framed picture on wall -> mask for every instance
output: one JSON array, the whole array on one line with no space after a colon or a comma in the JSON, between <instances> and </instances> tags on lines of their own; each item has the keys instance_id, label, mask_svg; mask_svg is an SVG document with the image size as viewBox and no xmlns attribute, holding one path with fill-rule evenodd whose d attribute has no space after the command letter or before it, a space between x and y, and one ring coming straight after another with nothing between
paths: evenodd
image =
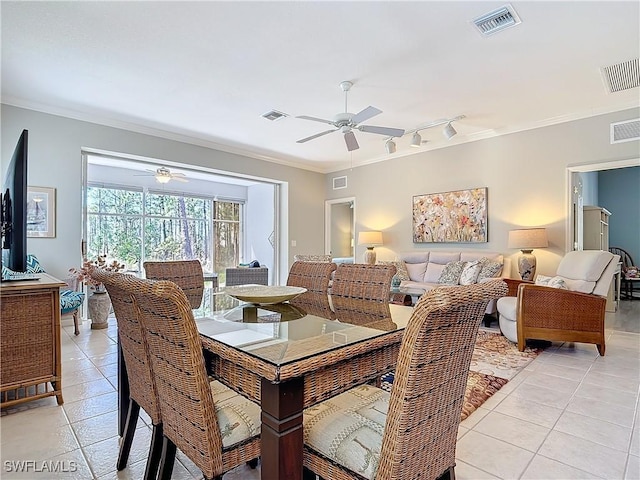
<instances>
[{"instance_id":1,"label":"framed picture on wall","mask_svg":"<svg viewBox=\"0 0 640 480\"><path fill-rule=\"evenodd\" d=\"M488 241L487 228L487 187L438 193L417 195L413 197L412 211L413 219L413 243L475 243Z\"/></svg>"},{"instance_id":2,"label":"framed picture on wall","mask_svg":"<svg viewBox=\"0 0 640 480\"><path fill-rule=\"evenodd\" d=\"M27 213L27 237L34 237L54 238L56 235L55 229L56 225L56 188L28 186Z\"/></svg>"}]
</instances>

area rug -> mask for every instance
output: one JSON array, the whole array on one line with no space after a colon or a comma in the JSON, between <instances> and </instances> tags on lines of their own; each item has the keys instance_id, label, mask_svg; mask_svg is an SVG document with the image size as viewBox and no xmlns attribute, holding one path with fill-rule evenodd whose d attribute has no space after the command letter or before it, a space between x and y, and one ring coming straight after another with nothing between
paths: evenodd
<instances>
[{"instance_id":1,"label":"area rug","mask_svg":"<svg viewBox=\"0 0 640 480\"><path fill-rule=\"evenodd\" d=\"M527 346L524 352L519 352L517 346L500 334L487 331L479 330L471 362L469 375L466 388L461 420L465 419L489 398L506 384L512 378L542 352L543 348L532 348ZM393 382L393 372L382 376L381 388L390 392Z\"/></svg>"}]
</instances>

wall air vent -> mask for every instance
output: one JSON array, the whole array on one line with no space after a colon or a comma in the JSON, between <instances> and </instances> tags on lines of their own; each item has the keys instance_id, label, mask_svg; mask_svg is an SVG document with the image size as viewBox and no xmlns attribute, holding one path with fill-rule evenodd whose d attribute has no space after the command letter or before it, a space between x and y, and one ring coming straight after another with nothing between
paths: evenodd
<instances>
[{"instance_id":1,"label":"wall air vent","mask_svg":"<svg viewBox=\"0 0 640 480\"><path fill-rule=\"evenodd\" d=\"M506 5L474 19L473 22L483 36L488 36L510 27L520 24L521 21L511 5Z\"/></svg>"},{"instance_id":2,"label":"wall air vent","mask_svg":"<svg viewBox=\"0 0 640 480\"><path fill-rule=\"evenodd\" d=\"M602 75L607 91L610 93L636 88L640 86L640 63L638 58L634 58L636 59L601 68Z\"/></svg>"},{"instance_id":3,"label":"wall air vent","mask_svg":"<svg viewBox=\"0 0 640 480\"><path fill-rule=\"evenodd\" d=\"M347 188L347 176L342 176L340 177L334 177L333 180L333 190L342 189Z\"/></svg>"},{"instance_id":4,"label":"wall air vent","mask_svg":"<svg viewBox=\"0 0 640 480\"><path fill-rule=\"evenodd\" d=\"M276 121L288 116L287 114L276 110L271 110L261 115L262 117L271 121Z\"/></svg>"},{"instance_id":5,"label":"wall air vent","mask_svg":"<svg viewBox=\"0 0 640 480\"><path fill-rule=\"evenodd\" d=\"M610 132L611 144L620 143L637 140L640 140L640 118L637 119L613 123L610 126Z\"/></svg>"}]
</instances>

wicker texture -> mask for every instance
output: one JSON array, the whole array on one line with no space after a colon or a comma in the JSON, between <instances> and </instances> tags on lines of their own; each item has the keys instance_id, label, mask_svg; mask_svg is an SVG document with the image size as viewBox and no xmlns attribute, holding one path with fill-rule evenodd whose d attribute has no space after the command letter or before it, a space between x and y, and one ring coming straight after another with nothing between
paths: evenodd
<instances>
[{"instance_id":1,"label":"wicker texture","mask_svg":"<svg viewBox=\"0 0 640 480\"><path fill-rule=\"evenodd\" d=\"M260 453L260 440L258 435L223 450L222 434L217 419L215 405L205 367L202 346L190 305L184 293L174 282L165 281L139 280L139 284L132 291L145 332L151 356L151 361L159 398L165 436L201 469L206 478L214 478L241 464L259 457Z\"/></svg>"},{"instance_id":2,"label":"wicker texture","mask_svg":"<svg viewBox=\"0 0 640 480\"><path fill-rule=\"evenodd\" d=\"M606 298L595 295L531 284L521 284L518 290L516 308L518 347L523 352L528 338L555 341L582 342L596 344L600 355L605 355L605 334L604 330Z\"/></svg>"},{"instance_id":3,"label":"wicker texture","mask_svg":"<svg viewBox=\"0 0 640 480\"><path fill-rule=\"evenodd\" d=\"M287 281L287 286L294 286L306 288L310 292L315 292L327 295L332 273L336 268L336 264L329 262L296 261L292 265L290 269Z\"/></svg>"},{"instance_id":4,"label":"wicker texture","mask_svg":"<svg viewBox=\"0 0 640 480\"><path fill-rule=\"evenodd\" d=\"M168 261L164 262L156 261L148 261L143 264L145 271L146 278L154 280L168 280L177 284L183 290L193 310L199 308L202 302L204 290L204 280L202 267L199 260L182 260L180 261Z\"/></svg>"},{"instance_id":5,"label":"wicker texture","mask_svg":"<svg viewBox=\"0 0 640 480\"><path fill-rule=\"evenodd\" d=\"M230 286L250 284L268 285L268 267L259 267L255 268L226 268L226 276L225 285Z\"/></svg>"},{"instance_id":6,"label":"wicker texture","mask_svg":"<svg viewBox=\"0 0 640 480\"><path fill-rule=\"evenodd\" d=\"M309 262L331 262L332 258L331 255L315 255L295 254L294 257L294 261Z\"/></svg>"},{"instance_id":7,"label":"wicker texture","mask_svg":"<svg viewBox=\"0 0 640 480\"><path fill-rule=\"evenodd\" d=\"M381 302L369 300L357 299L342 297L332 297L332 302L336 317L341 323L348 323L354 325L358 325L365 326L382 330L395 330L398 326L391 320L391 314L388 302Z\"/></svg>"},{"instance_id":8,"label":"wicker texture","mask_svg":"<svg viewBox=\"0 0 640 480\"><path fill-rule=\"evenodd\" d=\"M132 275L117 273L95 268L91 272L91 277L104 284L107 289L114 311L118 328L118 335L128 375L130 388L130 396L149 416L154 425L160 424L161 419L157 392L151 369L149 350L142 327L139 322L133 298L130 292L140 284L140 280Z\"/></svg>"},{"instance_id":9,"label":"wicker texture","mask_svg":"<svg viewBox=\"0 0 640 480\"><path fill-rule=\"evenodd\" d=\"M388 303L390 294L391 280L396 271L396 267L392 265L345 264L340 264L336 269L331 289L332 298L337 297L344 297L378 301Z\"/></svg>"},{"instance_id":10,"label":"wicker texture","mask_svg":"<svg viewBox=\"0 0 640 480\"><path fill-rule=\"evenodd\" d=\"M446 472L454 473L456 440L470 363L478 329L489 300L504 296L508 290L504 282L498 280L465 286L435 288L423 296L417 304L404 334L399 354L379 456L380 461L374 478L387 480L436 479ZM343 468L305 445L304 465L325 479L359 479L364 477Z\"/></svg>"},{"instance_id":11,"label":"wicker texture","mask_svg":"<svg viewBox=\"0 0 640 480\"><path fill-rule=\"evenodd\" d=\"M307 314L317 316L331 320L335 319L335 313L332 309L327 292L321 293L311 291L307 291L289 301L290 304L305 311Z\"/></svg>"}]
</instances>

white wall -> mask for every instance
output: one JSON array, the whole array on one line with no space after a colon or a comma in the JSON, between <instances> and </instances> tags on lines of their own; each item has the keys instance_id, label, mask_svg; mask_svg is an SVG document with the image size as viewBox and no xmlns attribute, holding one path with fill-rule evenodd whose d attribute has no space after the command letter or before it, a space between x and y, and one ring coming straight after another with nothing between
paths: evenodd
<instances>
[{"instance_id":1,"label":"white wall","mask_svg":"<svg viewBox=\"0 0 640 480\"><path fill-rule=\"evenodd\" d=\"M276 283L273 278L274 256L274 250L269 241L269 237L274 230L274 187L271 185L256 185L247 188L246 219L246 229L245 234L246 245L244 258L242 262L246 263L254 260L258 260L262 266L267 266L269 269L269 283Z\"/></svg>"},{"instance_id":2,"label":"white wall","mask_svg":"<svg viewBox=\"0 0 640 480\"><path fill-rule=\"evenodd\" d=\"M28 250L36 254L49 273L63 278L70 267L79 266L81 261L81 152L83 148L153 158L271 179L283 182L284 201L282 207L285 218L282 223L280 281L284 281L296 250L288 248L289 239L297 239L299 251L322 251L324 247L324 174L232 154L186 143L68 118L2 104L0 113L1 127L1 169L4 174L22 129L29 129L29 160L28 183L32 185L57 188L57 235L55 239L33 238L28 239Z\"/></svg>"},{"instance_id":3,"label":"white wall","mask_svg":"<svg viewBox=\"0 0 640 480\"><path fill-rule=\"evenodd\" d=\"M447 250L474 249L502 252L515 258L520 252L507 248L508 230L518 227L543 226L548 229L549 248L535 250L539 273L549 275L554 273L561 257L566 252L569 206L567 166L638 158L639 141L610 145L609 123L640 117L640 108L618 112L434 150L329 174L324 182L327 199L353 195L357 201L357 230L383 230L385 245L376 249L378 259L393 259L398 252L435 249ZM414 195L464 189L477 187L488 187L488 242L479 244L412 244L412 199ZM332 190L332 177L348 176L348 187L337 192ZM361 258L364 247L358 246L355 258ZM516 261L511 275L517 278Z\"/></svg>"}]
</instances>

